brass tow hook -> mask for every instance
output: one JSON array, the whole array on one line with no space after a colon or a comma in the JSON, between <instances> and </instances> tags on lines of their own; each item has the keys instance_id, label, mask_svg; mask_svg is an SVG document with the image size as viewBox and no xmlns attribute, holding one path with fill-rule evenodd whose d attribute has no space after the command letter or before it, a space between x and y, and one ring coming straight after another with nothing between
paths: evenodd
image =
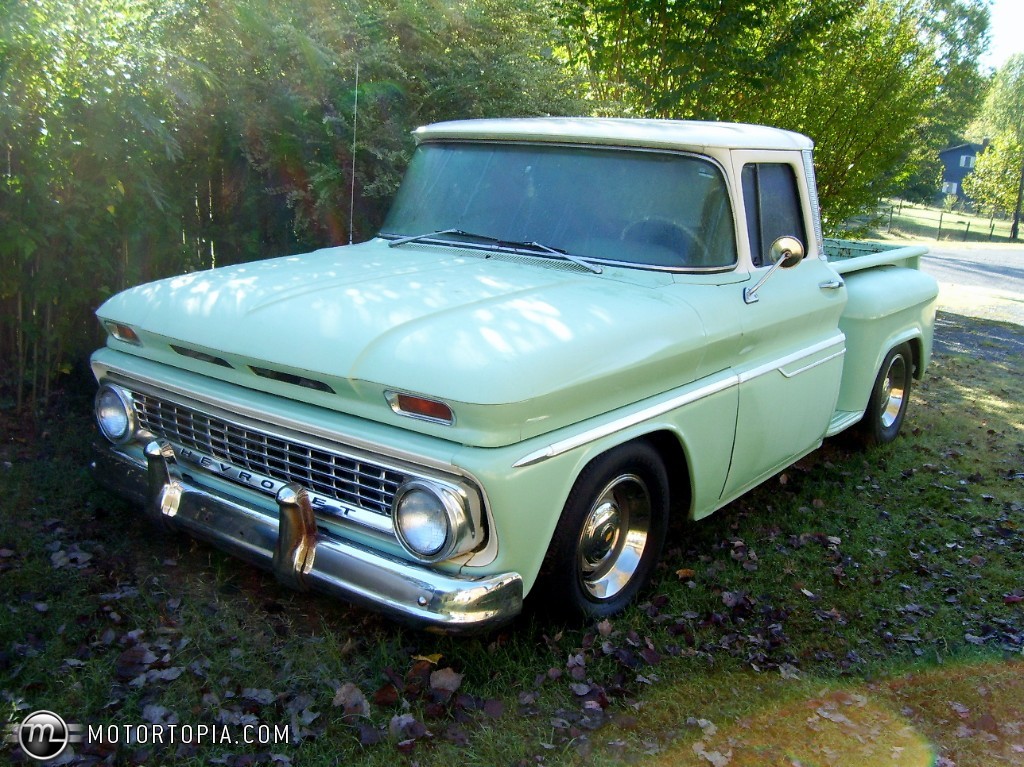
<instances>
[{"instance_id":1,"label":"brass tow hook","mask_svg":"<svg viewBox=\"0 0 1024 767\"><path fill-rule=\"evenodd\" d=\"M310 589L305 577L312 569L317 545L317 527L311 504L306 490L293 482L281 488L276 497L279 508L279 529L272 564L273 570L279 581L290 587L304 591Z\"/></svg>"}]
</instances>

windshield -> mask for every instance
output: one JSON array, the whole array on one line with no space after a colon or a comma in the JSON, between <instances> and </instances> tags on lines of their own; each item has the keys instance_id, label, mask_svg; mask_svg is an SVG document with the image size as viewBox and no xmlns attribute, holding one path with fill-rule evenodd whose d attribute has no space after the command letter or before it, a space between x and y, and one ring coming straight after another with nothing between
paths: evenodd
<instances>
[{"instance_id":1,"label":"windshield","mask_svg":"<svg viewBox=\"0 0 1024 767\"><path fill-rule=\"evenodd\" d=\"M538 244L579 257L609 263L692 270L729 268L736 260L734 225L724 180L718 167L704 158L677 153L556 145L454 142L419 145L380 235L389 238L412 238L437 231L439 240L472 243L474 238L459 236L468 232L507 243Z\"/></svg>"}]
</instances>

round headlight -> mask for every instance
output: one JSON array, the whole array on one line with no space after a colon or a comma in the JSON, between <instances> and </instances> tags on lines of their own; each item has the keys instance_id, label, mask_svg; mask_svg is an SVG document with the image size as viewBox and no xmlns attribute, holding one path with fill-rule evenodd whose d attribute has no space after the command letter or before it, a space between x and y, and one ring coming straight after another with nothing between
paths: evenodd
<instances>
[{"instance_id":1,"label":"round headlight","mask_svg":"<svg viewBox=\"0 0 1024 767\"><path fill-rule=\"evenodd\" d=\"M400 540L407 549L416 556L427 559L441 557L452 534L451 521L445 501L437 490L425 483L412 482L401 489L395 501L395 520L397 532Z\"/></svg>"},{"instance_id":2,"label":"round headlight","mask_svg":"<svg viewBox=\"0 0 1024 767\"><path fill-rule=\"evenodd\" d=\"M99 427L104 436L110 441L116 444L120 444L129 440L133 434L134 428L134 412L132 408L129 395L118 388L108 385L104 385L98 390L95 401L95 416Z\"/></svg>"}]
</instances>

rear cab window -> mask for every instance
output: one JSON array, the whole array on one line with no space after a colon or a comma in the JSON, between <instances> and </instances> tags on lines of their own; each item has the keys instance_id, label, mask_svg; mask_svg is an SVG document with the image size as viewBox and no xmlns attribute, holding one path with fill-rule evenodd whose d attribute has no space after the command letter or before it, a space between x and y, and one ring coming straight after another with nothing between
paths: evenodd
<instances>
[{"instance_id":1,"label":"rear cab window","mask_svg":"<svg viewBox=\"0 0 1024 767\"><path fill-rule=\"evenodd\" d=\"M768 253L772 244L779 236L795 236L806 248L808 243L796 172L796 168L787 163L764 163L746 163L742 170L742 187L746 217L746 225L754 267L768 266L771 262Z\"/></svg>"}]
</instances>

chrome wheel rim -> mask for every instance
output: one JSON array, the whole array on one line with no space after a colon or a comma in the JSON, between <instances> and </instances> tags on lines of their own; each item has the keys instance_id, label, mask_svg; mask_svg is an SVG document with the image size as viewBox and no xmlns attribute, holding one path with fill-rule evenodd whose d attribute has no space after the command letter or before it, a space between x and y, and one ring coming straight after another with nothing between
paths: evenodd
<instances>
[{"instance_id":1,"label":"chrome wheel rim","mask_svg":"<svg viewBox=\"0 0 1024 767\"><path fill-rule=\"evenodd\" d=\"M906 394L905 385L907 370L907 364L905 358L901 355L897 355L892 360L886 372L881 394L881 425L888 430L897 421L903 405Z\"/></svg>"},{"instance_id":2,"label":"chrome wheel rim","mask_svg":"<svg viewBox=\"0 0 1024 767\"><path fill-rule=\"evenodd\" d=\"M596 599L607 599L615 596L627 586L637 572L649 537L652 512L650 493L645 483L636 475L626 474L615 478L598 494L582 526L577 546L578 571L581 583L587 594Z\"/></svg>"}]
</instances>

